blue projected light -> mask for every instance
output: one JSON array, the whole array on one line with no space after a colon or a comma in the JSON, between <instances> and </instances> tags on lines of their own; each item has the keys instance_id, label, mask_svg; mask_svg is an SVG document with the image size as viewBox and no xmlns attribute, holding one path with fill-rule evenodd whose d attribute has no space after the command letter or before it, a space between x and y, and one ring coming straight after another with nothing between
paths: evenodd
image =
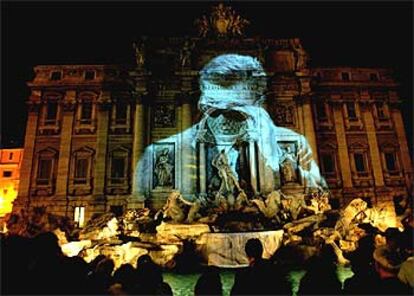
<instances>
[{"instance_id":1,"label":"blue projected light","mask_svg":"<svg viewBox=\"0 0 414 296\"><path fill-rule=\"evenodd\" d=\"M205 196L215 196L219 194L226 197L242 190L250 197L259 194L267 194L287 186L314 191L325 189L326 184L313 157L310 146L305 137L290 129L276 126L267 112L262 106L267 82L267 76L260 62L254 57L235 54L225 54L216 57L209 61L200 72L200 86L201 94L198 104L202 117L200 121L182 132L156 142L148 146L138 164L134 187L136 195L145 198L150 198L156 193L180 191L185 199L192 200ZM173 184L163 180L175 180ZM164 176L160 182L159 176Z\"/></svg>"}]
</instances>

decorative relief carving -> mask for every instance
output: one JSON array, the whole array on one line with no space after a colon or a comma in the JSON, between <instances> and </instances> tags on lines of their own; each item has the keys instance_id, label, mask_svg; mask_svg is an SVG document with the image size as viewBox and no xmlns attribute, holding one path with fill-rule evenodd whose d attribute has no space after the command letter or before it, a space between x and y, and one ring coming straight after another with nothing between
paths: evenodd
<instances>
[{"instance_id":1,"label":"decorative relief carving","mask_svg":"<svg viewBox=\"0 0 414 296\"><path fill-rule=\"evenodd\" d=\"M159 128L174 128L176 125L176 119L175 104L171 103L165 103L163 104L156 104L154 108L153 119L154 127Z\"/></svg>"},{"instance_id":2,"label":"decorative relief carving","mask_svg":"<svg viewBox=\"0 0 414 296\"><path fill-rule=\"evenodd\" d=\"M205 37L209 34L213 33L220 37L227 36L239 36L243 35L243 31L245 27L249 22L236 13L230 6L225 6L221 3L216 6L213 6L210 16L203 15L201 18L196 19L195 24L197 28L198 32L201 37Z\"/></svg>"},{"instance_id":3,"label":"decorative relief carving","mask_svg":"<svg viewBox=\"0 0 414 296\"><path fill-rule=\"evenodd\" d=\"M278 104L273 104L270 108L270 112L273 119L276 124L280 126L295 126L296 120L295 112L296 110L294 105Z\"/></svg>"}]
</instances>

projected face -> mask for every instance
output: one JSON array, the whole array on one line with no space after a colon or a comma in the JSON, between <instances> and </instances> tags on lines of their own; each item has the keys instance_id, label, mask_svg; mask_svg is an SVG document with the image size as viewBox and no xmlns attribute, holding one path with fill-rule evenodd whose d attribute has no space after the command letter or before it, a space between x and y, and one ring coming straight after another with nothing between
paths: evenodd
<instances>
[{"instance_id":1,"label":"projected face","mask_svg":"<svg viewBox=\"0 0 414 296\"><path fill-rule=\"evenodd\" d=\"M224 196L234 195L243 190L251 195L264 194L289 186L301 187L317 189L326 186L320 175L319 169L312 157L312 152L306 139L301 135L289 129L275 126L267 111L262 106L267 83L266 75L260 62L254 57L235 54L225 54L213 58L200 72L200 86L201 94L198 105L202 115L202 120L183 132L157 142L147 148L140 165L141 175L137 176L141 183L137 188L150 197L156 183L158 191L164 189L159 184L152 180L148 172L153 171L154 180L158 180L153 164L157 150L169 147L170 151L177 151L170 156L171 180L176 180L167 190L179 189L185 198L196 198L201 195L218 194Z\"/></svg>"},{"instance_id":2,"label":"projected face","mask_svg":"<svg viewBox=\"0 0 414 296\"><path fill-rule=\"evenodd\" d=\"M223 115L225 121L239 122L247 120L250 115L246 107L256 106L260 106L263 99L263 95L266 85L266 74L257 59L248 56L244 56L233 54L228 54L217 57L210 61L203 69L200 73L200 84L201 96L199 102L199 108L205 114L217 118Z\"/></svg>"}]
</instances>

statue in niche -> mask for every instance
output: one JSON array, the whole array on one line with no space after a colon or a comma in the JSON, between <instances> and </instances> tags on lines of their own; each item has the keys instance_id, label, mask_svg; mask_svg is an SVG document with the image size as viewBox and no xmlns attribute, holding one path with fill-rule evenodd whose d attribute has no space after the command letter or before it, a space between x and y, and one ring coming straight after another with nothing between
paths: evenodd
<instances>
[{"instance_id":1,"label":"statue in niche","mask_svg":"<svg viewBox=\"0 0 414 296\"><path fill-rule=\"evenodd\" d=\"M163 187L172 186L173 178L173 170L174 166L170 163L169 153L169 149L165 147L157 157L154 171L156 178L157 182L156 183L156 187Z\"/></svg>"},{"instance_id":2,"label":"statue in niche","mask_svg":"<svg viewBox=\"0 0 414 296\"><path fill-rule=\"evenodd\" d=\"M288 183L292 183L297 182L297 175L296 171L297 163L297 158L294 153L294 152L291 151L291 147L287 146L284 154L281 159L281 166L280 164L282 175L282 180L284 185Z\"/></svg>"},{"instance_id":3,"label":"statue in niche","mask_svg":"<svg viewBox=\"0 0 414 296\"><path fill-rule=\"evenodd\" d=\"M235 186L240 192L241 190L237 177L230 166L229 161L224 149L212 160L212 165L217 169L221 182L219 190L219 193L232 193Z\"/></svg>"},{"instance_id":4,"label":"statue in niche","mask_svg":"<svg viewBox=\"0 0 414 296\"><path fill-rule=\"evenodd\" d=\"M195 46L194 42L190 42L189 40L186 40L180 52L180 66L184 68L190 66L191 61L191 57L192 51L193 50Z\"/></svg>"},{"instance_id":5,"label":"statue in niche","mask_svg":"<svg viewBox=\"0 0 414 296\"><path fill-rule=\"evenodd\" d=\"M307 68L308 58L309 60L308 55L304 49L299 39L297 38L291 40L291 45L295 53L296 63L295 67L296 71L299 71L304 69Z\"/></svg>"},{"instance_id":6,"label":"statue in niche","mask_svg":"<svg viewBox=\"0 0 414 296\"><path fill-rule=\"evenodd\" d=\"M135 42L133 43L133 47L135 51L135 55L136 63L139 68L141 68L143 67L145 62L144 47L144 42L142 39L139 43Z\"/></svg>"}]
</instances>

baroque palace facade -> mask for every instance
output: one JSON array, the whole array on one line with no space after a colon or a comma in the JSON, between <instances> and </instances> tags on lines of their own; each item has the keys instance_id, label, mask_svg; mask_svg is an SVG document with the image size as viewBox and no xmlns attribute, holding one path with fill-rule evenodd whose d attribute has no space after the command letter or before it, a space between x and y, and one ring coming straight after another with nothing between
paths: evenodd
<instances>
[{"instance_id":1,"label":"baroque palace facade","mask_svg":"<svg viewBox=\"0 0 414 296\"><path fill-rule=\"evenodd\" d=\"M174 168L169 182L156 186L144 197L137 186L136 166L146 147L152 143L183 131L199 120L200 114L197 107L199 96L199 70L212 58L223 53L236 53L257 57L266 68L268 84L265 106L276 125L286 127L304 135L308 141L332 194L332 205L340 207L358 196L377 205L389 205L392 212L393 199L410 196L412 188L413 171L400 107L401 99L398 93L398 86L389 69L344 67L322 68L308 66L308 56L299 39L269 39L243 36L242 29L248 22L238 16L231 8L217 5L208 16L204 16L196 21L200 36L190 38L147 38L135 43L136 61L134 65L49 65L34 67L34 79L28 83L32 93L28 99L28 116L19 192L14 204L14 212L23 208L46 207L49 212L74 218L81 226L95 214L111 211L119 214L127 209L144 207L148 203L160 207L170 191L184 189L186 176L179 163L185 159L184 150L174 149L174 142L168 155L169 161ZM155 175L154 170L147 172L150 176Z\"/></svg>"}]
</instances>

